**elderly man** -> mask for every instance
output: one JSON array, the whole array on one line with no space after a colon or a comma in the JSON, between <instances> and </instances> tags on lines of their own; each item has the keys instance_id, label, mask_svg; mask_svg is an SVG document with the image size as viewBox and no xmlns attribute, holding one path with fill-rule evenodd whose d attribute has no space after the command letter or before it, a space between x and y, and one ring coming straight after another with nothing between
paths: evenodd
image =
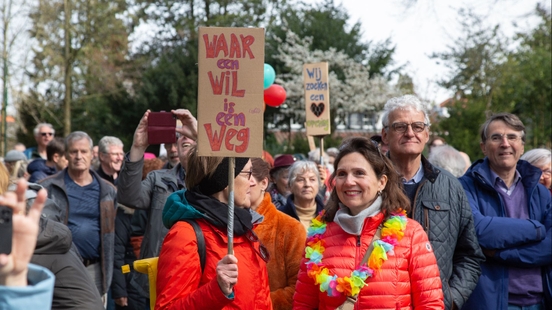
<instances>
[{"instance_id":1,"label":"elderly man","mask_svg":"<svg viewBox=\"0 0 552 310\"><path fill-rule=\"evenodd\" d=\"M66 157L68 161L68 167L59 173L44 179L41 183L48 192L48 197L53 200L59 208L58 212L62 222L66 223L72 234L73 241L79 251L80 255L100 294L104 295L107 291L113 274L114 240L114 230L116 210L116 190L114 186L100 177L97 173L90 169L93 143L91 138L85 132L75 131L65 138Z\"/></svg>"},{"instance_id":2,"label":"elderly man","mask_svg":"<svg viewBox=\"0 0 552 310\"><path fill-rule=\"evenodd\" d=\"M111 136L105 136L98 142L98 148L99 160L100 164L96 172L104 179L115 185L117 185L118 174L121 169L124 156L123 148L124 146L122 142L119 138Z\"/></svg>"},{"instance_id":3,"label":"elderly man","mask_svg":"<svg viewBox=\"0 0 552 310\"><path fill-rule=\"evenodd\" d=\"M168 231L162 222L162 212L167 197L174 192L184 188L185 170L187 163L187 153L195 141L186 136L197 137L197 121L188 110L180 109L172 112L177 118L181 120L185 127L177 127L178 140L174 144L177 149L179 161L173 168L153 171L142 181L143 159L145 151L148 146L148 122L149 110L145 113L136 129L130 151L125 157L122 169L119 176L118 187L118 199L120 203L130 207L147 211L145 233L141 247L140 258L146 258L158 256L164 238ZM137 281L141 286L143 290L142 294L149 297L147 277L135 274ZM189 132L188 128L195 128L193 132Z\"/></svg>"},{"instance_id":4,"label":"elderly man","mask_svg":"<svg viewBox=\"0 0 552 310\"><path fill-rule=\"evenodd\" d=\"M55 135L55 131L52 125L48 123L40 123L34 128L33 132L35 140L37 143L36 147L27 148L24 152L28 159L34 159L38 158L47 159L47 155L46 148L48 143L53 139Z\"/></svg>"},{"instance_id":5,"label":"elderly man","mask_svg":"<svg viewBox=\"0 0 552 310\"><path fill-rule=\"evenodd\" d=\"M538 182L542 171L520 158L524 151L525 135L525 127L517 116L507 113L499 113L489 117L480 130L481 141L480 146L486 158L476 161L460 180L466 191L473 213L477 235L487 259L482 265L482 275L475 289L465 306L466 309L529 309L533 310L552 309L552 222L551 199L548 190Z\"/></svg>"},{"instance_id":6,"label":"elderly man","mask_svg":"<svg viewBox=\"0 0 552 310\"><path fill-rule=\"evenodd\" d=\"M382 137L383 142L389 146L388 156L401 176L405 191L411 202L411 209L408 216L419 222L427 233L437 259L441 277L446 309L460 309L476 285L480 272L480 264L484 257L478 244L475 234L471 212L464 190L456 178L446 171L438 169L430 164L421 153L429 140L429 121L428 114L417 97L411 95L407 95L402 97L392 98L384 106Z\"/></svg>"}]
</instances>

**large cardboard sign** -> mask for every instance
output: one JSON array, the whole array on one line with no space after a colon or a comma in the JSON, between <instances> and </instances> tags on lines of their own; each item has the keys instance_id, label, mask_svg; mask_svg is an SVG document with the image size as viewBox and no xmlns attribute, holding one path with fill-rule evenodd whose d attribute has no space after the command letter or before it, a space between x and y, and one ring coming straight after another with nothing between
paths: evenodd
<instances>
[{"instance_id":1,"label":"large cardboard sign","mask_svg":"<svg viewBox=\"0 0 552 310\"><path fill-rule=\"evenodd\" d=\"M330 100L329 93L328 70L328 62L321 62L323 63L303 64L303 73L305 93L306 123L305 121L306 131L308 136L316 136L327 135L331 133L330 126Z\"/></svg>"},{"instance_id":2,"label":"large cardboard sign","mask_svg":"<svg viewBox=\"0 0 552 310\"><path fill-rule=\"evenodd\" d=\"M264 28L234 28L200 27L199 34L198 77L199 81L198 98L198 150L199 156L242 157L261 157L262 153L263 131L263 104L264 54Z\"/></svg>"}]
</instances>

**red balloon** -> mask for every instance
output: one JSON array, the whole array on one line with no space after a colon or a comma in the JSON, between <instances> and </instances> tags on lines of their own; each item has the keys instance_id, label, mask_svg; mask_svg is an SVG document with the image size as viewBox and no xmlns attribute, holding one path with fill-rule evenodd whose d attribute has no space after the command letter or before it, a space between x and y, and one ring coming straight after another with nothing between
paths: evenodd
<instances>
[{"instance_id":1,"label":"red balloon","mask_svg":"<svg viewBox=\"0 0 552 310\"><path fill-rule=\"evenodd\" d=\"M272 84L271 86L264 90L264 102L268 105L272 107L277 107L284 103L286 99L287 93L286 95L286 90L281 86L276 84Z\"/></svg>"}]
</instances>

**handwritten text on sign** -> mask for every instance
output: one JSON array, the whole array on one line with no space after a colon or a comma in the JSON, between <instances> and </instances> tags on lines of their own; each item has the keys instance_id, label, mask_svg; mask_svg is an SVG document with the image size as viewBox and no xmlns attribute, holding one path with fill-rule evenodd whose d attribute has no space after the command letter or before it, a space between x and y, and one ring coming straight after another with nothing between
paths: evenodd
<instances>
[{"instance_id":1,"label":"handwritten text on sign","mask_svg":"<svg viewBox=\"0 0 552 310\"><path fill-rule=\"evenodd\" d=\"M330 134L330 109L328 75L328 63L316 63L314 64L305 64L303 67L303 73L305 93L306 120L305 124L307 132L307 135L312 136L325 135Z\"/></svg>"},{"instance_id":2,"label":"handwritten text on sign","mask_svg":"<svg viewBox=\"0 0 552 310\"><path fill-rule=\"evenodd\" d=\"M198 120L200 128L198 148L200 155L219 156L258 156L262 151L262 123L264 40L264 30L252 28L200 28L199 80L198 103Z\"/></svg>"}]
</instances>

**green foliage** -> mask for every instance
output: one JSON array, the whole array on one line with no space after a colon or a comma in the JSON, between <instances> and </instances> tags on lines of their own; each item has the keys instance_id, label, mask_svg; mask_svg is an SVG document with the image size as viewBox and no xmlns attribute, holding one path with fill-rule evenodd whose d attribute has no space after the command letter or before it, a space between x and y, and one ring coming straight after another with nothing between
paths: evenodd
<instances>
[{"instance_id":1,"label":"green foliage","mask_svg":"<svg viewBox=\"0 0 552 310\"><path fill-rule=\"evenodd\" d=\"M518 115L526 127L527 138L526 145L527 149L546 145L550 148L551 134L552 71L551 56L551 20L550 13L538 6L534 13L542 20L537 27L525 33L520 31L513 39L519 43L515 49L507 49L509 39L504 37L496 26L490 28L484 25L482 18L470 12L461 12L461 16L464 33L447 52L432 55L441 60L451 69L451 75L441 81L441 85L456 92L455 102L450 108L450 117L442 120L435 128L439 131L448 132L447 142L462 151L466 152L474 160L483 156L479 148L479 127L485 120L487 113L508 112Z\"/></svg>"}]
</instances>

